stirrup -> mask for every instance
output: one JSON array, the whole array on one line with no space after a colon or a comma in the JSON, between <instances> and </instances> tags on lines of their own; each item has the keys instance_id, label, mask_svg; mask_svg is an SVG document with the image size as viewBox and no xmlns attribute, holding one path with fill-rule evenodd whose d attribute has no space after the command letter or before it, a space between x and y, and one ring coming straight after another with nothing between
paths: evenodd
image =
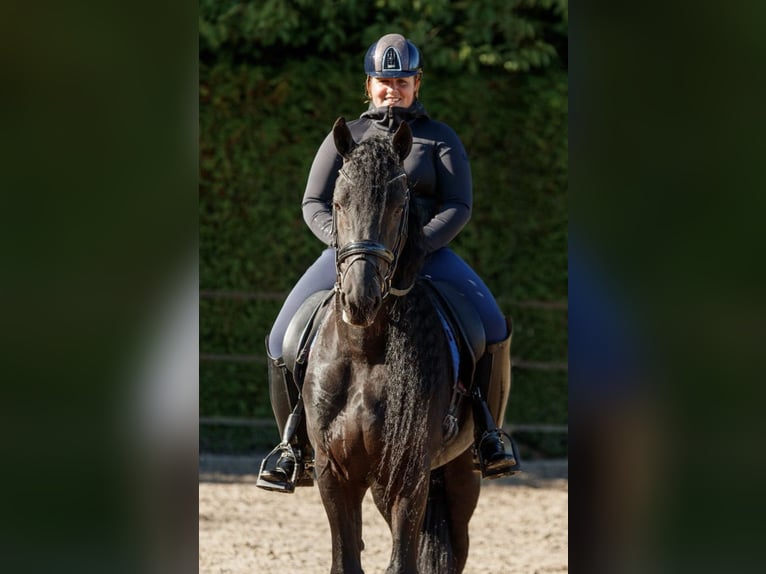
<instances>
[{"instance_id":1,"label":"stirrup","mask_svg":"<svg viewBox=\"0 0 766 574\"><path fill-rule=\"evenodd\" d=\"M481 472L482 478L489 479L495 479L514 475L521 471L520 459L516 445L509 433L499 428L489 431L485 431L482 436L477 445L474 446L475 459L474 464L474 468ZM513 463L493 469L486 469L486 463L483 458L480 447L482 443L490 434L495 432L506 437L511 447L511 453L513 457Z\"/></svg>"},{"instance_id":2,"label":"stirrup","mask_svg":"<svg viewBox=\"0 0 766 574\"><path fill-rule=\"evenodd\" d=\"M292 445L285 443L280 443L262 460L259 471L256 486L265 490L284 493L293 493L296 485L296 481L301 463L300 457ZM292 475L286 481L277 483L268 481L261 477L269 462L273 461L272 465L275 467L281 456L286 450L295 460Z\"/></svg>"}]
</instances>

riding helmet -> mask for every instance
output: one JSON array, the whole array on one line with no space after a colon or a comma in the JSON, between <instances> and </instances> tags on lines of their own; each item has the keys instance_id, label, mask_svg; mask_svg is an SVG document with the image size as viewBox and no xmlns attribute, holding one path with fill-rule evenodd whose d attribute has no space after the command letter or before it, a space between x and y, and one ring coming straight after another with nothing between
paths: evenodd
<instances>
[{"instance_id":1,"label":"riding helmet","mask_svg":"<svg viewBox=\"0 0 766 574\"><path fill-rule=\"evenodd\" d=\"M419 50L413 43L400 34L387 34L372 44L367 51L364 64L366 75L374 77L385 77L390 78L414 76L423 68Z\"/></svg>"}]
</instances>

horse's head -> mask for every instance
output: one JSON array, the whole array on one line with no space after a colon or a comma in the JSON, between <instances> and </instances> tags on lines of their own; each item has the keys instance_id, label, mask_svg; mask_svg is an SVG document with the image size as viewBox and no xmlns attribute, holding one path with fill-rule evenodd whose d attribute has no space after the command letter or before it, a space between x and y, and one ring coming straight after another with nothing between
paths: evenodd
<instances>
[{"instance_id":1,"label":"horse's head","mask_svg":"<svg viewBox=\"0 0 766 574\"><path fill-rule=\"evenodd\" d=\"M401 251L406 241L409 203L409 188L402 162L411 150L412 136L409 126L403 121L392 138L373 137L356 145L343 118L338 118L333 129L335 145L344 160L334 191L333 204L337 280L336 289L339 293L343 320L352 325L366 327L372 324L384 299L388 296Z\"/></svg>"}]
</instances>

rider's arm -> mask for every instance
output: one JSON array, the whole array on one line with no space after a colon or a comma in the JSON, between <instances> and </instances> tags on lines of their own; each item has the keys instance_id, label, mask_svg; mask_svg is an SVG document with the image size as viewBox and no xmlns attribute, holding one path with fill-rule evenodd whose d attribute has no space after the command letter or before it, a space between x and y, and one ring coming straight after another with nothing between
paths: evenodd
<instances>
[{"instance_id":1,"label":"rider's arm","mask_svg":"<svg viewBox=\"0 0 766 574\"><path fill-rule=\"evenodd\" d=\"M336 150L332 132L324 140L317 153L312 164L302 202L302 212L304 220L316 237L327 245L332 244L332 200L335 182L343 160Z\"/></svg>"},{"instance_id":2,"label":"rider's arm","mask_svg":"<svg viewBox=\"0 0 766 574\"><path fill-rule=\"evenodd\" d=\"M460 140L453 130L442 124L443 134L442 140L436 147L435 156L436 186L441 208L424 228L427 248L429 253L447 245L462 229L470 219L472 206L472 180L470 166L466 152Z\"/></svg>"}]
</instances>

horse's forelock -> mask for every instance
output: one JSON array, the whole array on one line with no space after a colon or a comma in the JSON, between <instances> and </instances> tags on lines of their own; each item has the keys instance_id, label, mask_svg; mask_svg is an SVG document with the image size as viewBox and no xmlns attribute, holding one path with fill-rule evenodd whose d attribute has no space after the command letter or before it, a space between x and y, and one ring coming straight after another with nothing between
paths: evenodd
<instances>
[{"instance_id":1,"label":"horse's forelock","mask_svg":"<svg viewBox=\"0 0 766 574\"><path fill-rule=\"evenodd\" d=\"M354 174L358 178L360 185L382 184L388 181L389 175L395 173L398 167L398 158L389 139L382 137L375 137L364 141L353 151L347 163L349 175Z\"/></svg>"},{"instance_id":2,"label":"horse's forelock","mask_svg":"<svg viewBox=\"0 0 766 574\"><path fill-rule=\"evenodd\" d=\"M381 136L369 138L362 142L351 151L342 168L346 178L340 178L335 190L336 198L353 194L354 200L360 208L360 213L373 215L383 204L388 190L386 185L398 171L399 167L399 160L390 139Z\"/></svg>"}]
</instances>

